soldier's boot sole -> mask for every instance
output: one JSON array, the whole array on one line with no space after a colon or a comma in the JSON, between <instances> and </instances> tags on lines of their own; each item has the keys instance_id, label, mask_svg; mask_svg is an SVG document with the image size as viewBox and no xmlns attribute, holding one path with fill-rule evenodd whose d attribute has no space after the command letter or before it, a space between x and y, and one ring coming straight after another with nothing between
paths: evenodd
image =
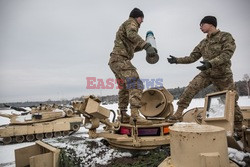
<instances>
[{"instance_id":1,"label":"soldier's boot sole","mask_svg":"<svg viewBox=\"0 0 250 167\"><path fill-rule=\"evenodd\" d=\"M147 120L141 117L139 117L135 118L131 117L129 123L129 124L134 125L135 125L135 121L137 125L151 125L154 123L150 120Z\"/></svg>"},{"instance_id":2,"label":"soldier's boot sole","mask_svg":"<svg viewBox=\"0 0 250 167\"><path fill-rule=\"evenodd\" d=\"M178 108L175 114L171 116L168 118L168 122L179 122L183 120L183 116L182 113L184 109L183 107L178 107Z\"/></svg>"},{"instance_id":3,"label":"soldier's boot sole","mask_svg":"<svg viewBox=\"0 0 250 167\"><path fill-rule=\"evenodd\" d=\"M131 117L129 123L132 125L134 125L136 121L136 124L141 125L152 125L153 123L153 122L144 118L140 116L139 111L139 109L138 108L135 108L131 109Z\"/></svg>"}]
</instances>

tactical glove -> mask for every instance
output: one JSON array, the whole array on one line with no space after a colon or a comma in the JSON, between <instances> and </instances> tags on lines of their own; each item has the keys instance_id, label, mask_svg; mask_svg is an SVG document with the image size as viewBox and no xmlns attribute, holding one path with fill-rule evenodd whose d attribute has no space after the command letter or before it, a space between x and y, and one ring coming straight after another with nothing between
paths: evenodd
<instances>
[{"instance_id":1,"label":"tactical glove","mask_svg":"<svg viewBox=\"0 0 250 167\"><path fill-rule=\"evenodd\" d=\"M198 69L202 71L206 70L212 67L211 63L209 61L203 60L205 61L200 61L203 65L196 67Z\"/></svg>"},{"instance_id":2,"label":"tactical glove","mask_svg":"<svg viewBox=\"0 0 250 167\"><path fill-rule=\"evenodd\" d=\"M157 54L157 50L153 47L152 47L150 43L146 43L144 47L143 47L146 51L147 55L151 57L156 55Z\"/></svg>"},{"instance_id":3,"label":"tactical glove","mask_svg":"<svg viewBox=\"0 0 250 167\"><path fill-rule=\"evenodd\" d=\"M169 63L172 64L174 63L177 64L177 58L171 55L170 54L170 58L167 58Z\"/></svg>"}]
</instances>

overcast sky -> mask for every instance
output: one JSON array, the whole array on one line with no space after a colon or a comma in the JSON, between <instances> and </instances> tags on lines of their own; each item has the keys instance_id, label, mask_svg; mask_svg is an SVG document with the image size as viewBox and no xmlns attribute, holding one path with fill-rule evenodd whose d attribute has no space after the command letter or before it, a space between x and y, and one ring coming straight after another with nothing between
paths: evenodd
<instances>
[{"instance_id":1,"label":"overcast sky","mask_svg":"<svg viewBox=\"0 0 250 167\"><path fill-rule=\"evenodd\" d=\"M200 20L207 15L213 15L217 17L219 30L231 33L235 39L237 48L232 59L232 68L235 81L242 80L244 74L250 74L250 33L249 29L250 25L250 0L153 0L86 0L0 0L0 102L8 102L42 100L53 99L51 100L69 99L89 94L102 95L117 94L118 89L86 89L87 83L86 77L94 77L105 80L114 77L108 65L109 55L112 50L117 29L128 17L131 10L135 7L140 8L144 13L145 18L138 33L144 38L147 31L152 30L155 34L158 52L160 57L159 63L152 65L147 63L145 59L145 51L136 53L132 63L137 67L140 77L144 79L153 79L162 78L164 87L171 88L187 86L194 76L200 72L195 67L200 65L199 61L193 64L181 65L169 64L166 59L170 54L177 57L188 56L193 49L205 36L199 29Z\"/></svg>"}]
</instances>

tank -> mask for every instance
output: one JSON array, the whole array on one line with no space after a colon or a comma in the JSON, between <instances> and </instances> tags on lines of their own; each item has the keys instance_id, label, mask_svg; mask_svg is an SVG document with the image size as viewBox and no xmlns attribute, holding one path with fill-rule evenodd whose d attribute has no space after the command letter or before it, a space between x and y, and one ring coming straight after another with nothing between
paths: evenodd
<instances>
[{"instance_id":1,"label":"tank","mask_svg":"<svg viewBox=\"0 0 250 167\"><path fill-rule=\"evenodd\" d=\"M183 118L183 122L173 123L169 123L167 118L173 114L173 96L164 88L157 89L151 88L143 92L141 114L147 119L152 121L153 125L137 125L135 120L135 125L121 123L119 119L119 111L117 118L115 112L104 107L100 106L101 101L93 96L86 97L83 101L74 101L73 104L74 111L81 113L85 118L84 127L89 130L88 133L90 138L103 138L102 141L106 144L120 148L138 150L147 150L166 145L170 145L171 156L166 158L158 167L197 166L226 166L235 167L238 165L229 159L228 151L228 147L235 148L238 150L248 151L250 138L249 132L250 130L250 106L241 107L244 119L243 136L242 140L245 148L240 147L234 139L233 121L234 122L235 91L225 91L208 94L205 98L204 107L194 108L184 113ZM104 130L97 129L100 125L102 125ZM113 119L109 118L113 115ZM29 149L24 147L24 150ZM18 154L21 156L21 152Z\"/></svg>"},{"instance_id":2,"label":"tank","mask_svg":"<svg viewBox=\"0 0 250 167\"><path fill-rule=\"evenodd\" d=\"M79 130L81 124L83 120L72 108L66 107L60 108L56 105L39 105L41 106L31 108L31 111L25 111L19 114L8 114L0 113L0 116L5 117L10 119L10 124L0 126L0 136L4 144L9 144L13 142L21 143L24 141L29 141L40 140L44 138L48 138L69 135Z\"/></svg>"}]
</instances>

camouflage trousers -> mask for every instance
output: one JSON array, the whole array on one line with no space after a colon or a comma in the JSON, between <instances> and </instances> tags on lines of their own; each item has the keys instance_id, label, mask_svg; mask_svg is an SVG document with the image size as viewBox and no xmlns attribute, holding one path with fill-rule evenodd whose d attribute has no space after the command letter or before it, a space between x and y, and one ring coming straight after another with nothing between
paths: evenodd
<instances>
[{"instance_id":1,"label":"camouflage trousers","mask_svg":"<svg viewBox=\"0 0 250 167\"><path fill-rule=\"evenodd\" d=\"M201 72L192 80L182 94L177 103L177 105L181 107L186 108L188 107L192 99L198 92L204 88L208 87L209 85L213 84L216 90L216 91L231 90L236 90L232 75L226 77L218 78L212 78ZM235 129L241 129L242 125L243 117L239 105L238 107L238 102L237 102L239 98L238 94L236 94L235 101L235 112L234 121Z\"/></svg>"},{"instance_id":2,"label":"camouflage trousers","mask_svg":"<svg viewBox=\"0 0 250 167\"><path fill-rule=\"evenodd\" d=\"M126 110L129 103L131 109L134 108L140 108L141 106L141 101L143 88L143 84L140 79L135 67L131 64L130 60L124 57L119 55L111 54L111 57L109 61L109 65L112 71L115 75L117 82L119 86L119 91L118 95L119 99L118 106L120 110Z\"/></svg>"}]
</instances>

